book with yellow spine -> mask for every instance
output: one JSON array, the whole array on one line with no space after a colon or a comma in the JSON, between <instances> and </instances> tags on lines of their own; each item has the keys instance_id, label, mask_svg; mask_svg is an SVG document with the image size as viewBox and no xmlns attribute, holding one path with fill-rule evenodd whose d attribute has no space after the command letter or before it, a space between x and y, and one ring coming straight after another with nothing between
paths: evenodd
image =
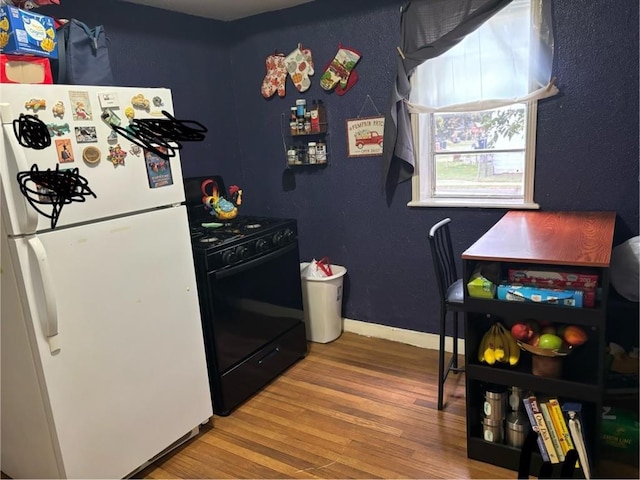
<instances>
[{"instance_id":1,"label":"book with yellow spine","mask_svg":"<svg viewBox=\"0 0 640 480\"><path fill-rule=\"evenodd\" d=\"M564 419L559 419L558 415L556 410L554 413L552 403L554 400L559 410L559 405L555 399L550 399L546 402L545 402L552 422L555 430L558 436L560 445L564 455L571 449L568 445L567 440L567 434L570 442L570 435L565 424L563 429L563 425Z\"/></svg>"},{"instance_id":2,"label":"book with yellow spine","mask_svg":"<svg viewBox=\"0 0 640 480\"><path fill-rule=\"evenodd\" d=\"M530 396L529 399L533 414L536 421L539 433L543 441L551 463L554 464L560 463L556 450L550 436L549 429L545 421L538 402L536 396Z\"/></svg>"},{"instance_id":3,"label":"book with yellow spine","mask_svg":"<svg viewBox=\"0 0 640 480\"><path fill-rule=\"evenodd\" d=\"M566 448L565 453L575 448L559 402L555 397L548 400L549 411L554 422L554 426L556 426L564 439L564 448ZM576 462L576 468L579 468L579 462Z\"/></svg>"},{"instance_id":4,"label":"book with yellow spine","mask_svg":"<svg viewBox=\"0 0 640 480\"><path fill-rule=\"evenodd\" d=\"M546 402L540 401L539 406L544 418L547 425L550 436L557 455L560 462L563 462L565 458L565 453L562 448L560 441L559 434L555 427Z\"/></svg>"}]
</instances>

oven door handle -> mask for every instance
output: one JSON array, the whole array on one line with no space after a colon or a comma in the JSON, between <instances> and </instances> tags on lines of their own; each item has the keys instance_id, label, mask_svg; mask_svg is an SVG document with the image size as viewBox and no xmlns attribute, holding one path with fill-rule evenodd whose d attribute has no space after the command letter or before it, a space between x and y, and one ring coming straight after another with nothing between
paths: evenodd
<instances>
[{"instance_id":1,"label":"oven door handle","mask_svg":"<svg viewBox=\"0 0 640 480\"><path fill-rule=\"evenodd\" d=\"M238 264L218 271L212 272L215 279L221 279L235 274L240 273L252 268L280 257L296 249L297 245L295 242L289 244L284 247L249 261Z\"/></svg>"}]
</instances>

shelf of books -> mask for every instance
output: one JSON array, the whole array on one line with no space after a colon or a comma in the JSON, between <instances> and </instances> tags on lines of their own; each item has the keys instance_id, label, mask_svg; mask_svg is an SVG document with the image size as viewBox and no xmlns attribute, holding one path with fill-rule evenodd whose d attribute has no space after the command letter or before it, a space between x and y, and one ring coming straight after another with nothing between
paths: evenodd
<instances>
[{"instance_id":1,"label":"shelf of books","mask_svg":"<svg viewBox=\"0 0 640 480\"><path fill-rule=\"evenodd\" d=\"M537 446L531 460L531 474L536 476L544 463L548 462L559 471L569 450L576 450L579 458L574 467L578 477L591 478L593 455L591 438L587 433L598 427L588 419L594 418L598 403L577 401L525 390L518 387L506 388L499 385L472 381L471 402L482 406L475 413L471 412L468 421L469 437L467 447L468 457L481 460L491 459L491 463L517 471L522 453L521 448L528 433L532 430L537 433ZM493 415L494 421L488 420Z\"/></svg>"}]
</instances>

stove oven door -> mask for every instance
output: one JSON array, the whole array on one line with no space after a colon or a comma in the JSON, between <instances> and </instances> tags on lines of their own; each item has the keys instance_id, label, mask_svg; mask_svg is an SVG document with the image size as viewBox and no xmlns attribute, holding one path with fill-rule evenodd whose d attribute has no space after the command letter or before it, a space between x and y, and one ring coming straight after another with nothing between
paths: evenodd
<instances>
[{"instance_id":1,"label":"stove oven door","mask_svg":"<svg viewBox=\"0 0 640 480\"><path fill-rule=\"evenodd\" d=\"M293 363L306 355L307 347L304 325L298 248L297 243L291 243L278 250L244 263L222 269L208 274L208 291L209 313L203 317L210 371L215 413L225 415L239 403L250 396Z\"/></svg>"}]
</instances>

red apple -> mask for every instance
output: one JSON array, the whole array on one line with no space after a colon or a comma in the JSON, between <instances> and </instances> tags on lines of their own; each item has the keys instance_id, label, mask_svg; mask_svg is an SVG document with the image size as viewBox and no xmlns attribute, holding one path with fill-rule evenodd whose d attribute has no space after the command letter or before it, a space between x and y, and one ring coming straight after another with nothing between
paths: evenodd
<instances>
[{"instance_id":1,"label":"red apple","mask_svg":"<svg viewBox=\"0 0 640 480\"><path fill-rule=\"evenodd\" d=\"M531 320L521 321L514 324L511 328L511 332L512 336L516 339L524 342L529 343L534 334L539 333L539 326L535 321Z\"/></svg>"},{"instance_id":2,"label":"red apple","mask_svg":"<svg viewBox=\"0 0 640 480\"><path fill-rule=\"evenodd\" d=\"M531 335L535 332L524 322L518 322L511 327L511 333L514 338L521 341L526 342L530 341Z\"/></svg>"}]
</instances>

